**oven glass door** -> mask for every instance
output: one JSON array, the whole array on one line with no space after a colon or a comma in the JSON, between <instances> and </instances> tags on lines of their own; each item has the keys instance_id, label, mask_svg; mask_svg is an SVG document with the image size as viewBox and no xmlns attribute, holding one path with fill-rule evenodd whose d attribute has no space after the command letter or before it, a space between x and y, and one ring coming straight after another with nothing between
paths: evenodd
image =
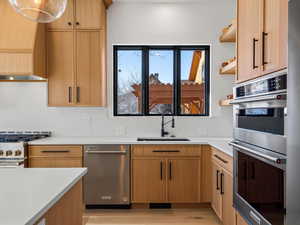
<instances>
[{"instance_id":1,"label":"oven glass door","mask_svg":"<svg viewBox=\"0 0 300 225\"><path fill-rule=\"evenodd\" d=\"M273 225L284 225L285 209L284 189L285 187L285 173L283 170L266 163L251 156L247 154L237 151L237 170L236 191L249 205L263 216L267 221Z\"/></svg>"},{"instance_id":2,"label":"oven glass door","mask_svg":"<svg viewBox=\"0 0 300 225\"><path fill-rule=\"evenodd\" d=\"M261 107L263 108L243 108L238 110L237 115L237 128L241 128L249 130L257 131L280 135L284 135L284 108L265 108Z\"/></svg>"}]
</instances>

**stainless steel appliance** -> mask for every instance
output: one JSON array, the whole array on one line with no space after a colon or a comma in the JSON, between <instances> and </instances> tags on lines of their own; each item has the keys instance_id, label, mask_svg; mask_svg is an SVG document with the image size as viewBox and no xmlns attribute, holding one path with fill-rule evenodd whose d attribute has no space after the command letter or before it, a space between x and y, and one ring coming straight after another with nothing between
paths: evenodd
<instances>
[{"instance_id":1,"label":"stainless steel appliance","mask_svg":"<svg viewBox=\"0 0 300 225\"><path fill-rule=\"evenodd\" d=\"M259 146L279 153L286 154L286 142L287 120L287 106L286 102L287 94L287 71L283 71L253 81L241 84L234 88L234 100L232 101L234 112L234 139L237 140Z\"/></svg>"},{"instance_id":2,"label":"stainless steel appliance","mask_svg":"<svg viewBox=\"0 0 300 225\"><path fill-rule=\"evenodd\" d=\"M238 85L234 89L234 94L235 98L232 102L234 105L234 140L231 144L234 150L234 206L250 225L282 225L285 223L286 209L286 165L287 159L286 155L287 121L287 71L280 72Z\"/></svg>"},{"instance_id":3,"label":"stainless steel appliance","mask_svg":"<svg viewBox=\"0 0 300 225\"><path fill-rule=\"evenodd\" d=\"M84 196L86 207L104 205L130 205L130 146L126 145L88 145L84 147L84 166L88 168L88 172L84 179Z\"/></svg>"},{"instance_id":4,"label":"stainless steel appliance","mask_svg":"<svg viewBox=\"0 0 300 225\"><path fill-rule=\"evenodd\" d=\"M300 178L299 174L300 168L300 118L299 114L300 110L300 51L299 53L300 45L299 37L300 31L300 0L289 0L289 65L288 88L289 93L288 98L288 127L287 150L288 159L287 168L287 225L300 225L300 221L299 217L300 213L300 206L299 202L300 196Z\"/></svg>"},{"instance_id":5,"label":"stainless steel appliance","mask_svg":"<svg viewBox=\"0 0 300 225\"><path fill-rule=\"evenodd\" d=\"M9 132L3 131L1 132L0 133L0 168L23 168L27 166L27 142L30 141L51 136L51 132L33 132L29 131L25 132Z\"/></svg>"}]
</instances>

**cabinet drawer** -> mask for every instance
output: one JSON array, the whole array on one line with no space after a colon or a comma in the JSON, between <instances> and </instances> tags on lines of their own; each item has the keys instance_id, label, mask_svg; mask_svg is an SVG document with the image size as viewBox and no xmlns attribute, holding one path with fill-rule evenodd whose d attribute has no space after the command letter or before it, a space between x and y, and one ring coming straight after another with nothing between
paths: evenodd
<instances>
[{"instance_id":1,"label":"cabinet drawer","mask_svg":"<svg viewBox=\"0 0 300 225\"><path fill-rule=\"evenodd\" d=\"M221 167L232 173L233 171L233 158L226 154L220 151L215 148L212 147L212 160L219 164Z\"/></svg>"},{"instance_id":2,"label":"cabinet drawer","mask_svg":"<svg viewBox=\"0 0 300 225\"><path fill-rule=\"evenodd\" d=\"M57 146L51 145L53 146L29 146L29 157L61 157L83 157L82 146Z\"/></svg>"},{"instance_id":3,"label":"cabinet drawer","mask_svg":"<svg viewBox=\"0 0 300 225\"><path fill-rule=\"evenodd\" d=\"M199 145L134 145L132 149L132 153L133 157L141 157L145 156L158 157L181 156L196 156L200 157L201 155L201 146Z\"/></svg>"},{"instance_id":4,"label":"cabinet drawer","mask_svg":"<svg viewBox=\"0 0 300 225\"><path fill-rule=\"evenodd\" d=\"M83 167L81 158L75 158L67 159L63 157L59 158L55 157L56 158L47 157L43 158L41 157L37 157L35 158L31 158L29 161L29 167L32 168L74 168Z\"/></svg>"}]
</instances>

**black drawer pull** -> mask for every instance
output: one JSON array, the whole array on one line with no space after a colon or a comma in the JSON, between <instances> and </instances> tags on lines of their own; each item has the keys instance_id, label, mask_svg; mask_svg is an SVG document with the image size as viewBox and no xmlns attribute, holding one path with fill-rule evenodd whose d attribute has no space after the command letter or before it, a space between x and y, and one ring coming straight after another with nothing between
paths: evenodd
<instances>
[{"instance_id":1,"label":"black drawer pull","mask_svg":"<svg viewBox=\"0 0 300 225\"><path fill-rule=\"evenodd\" d=\"M224 175L225 174L221 173L221 195L224 195L225 194L224 189Z\"/></svg>"},{"instance_id":2,"label":"black drawer pull","mask_svg":"<svg viewBox=\"0 0 300 225\"><path fill-rule=\"evenodd\" d=\"M169 164L169 180L172 180L172 161L170 161Z\"/></svg>"},{"instance_id":3,"label":"black drawer pull","mask_svg":"<svg viewBox=\"0 0 300 225\"><path fill-rule=\"evenodd\" d=\"M226 164L229 162L225 160L219 156L215 154L214 157Z\"/></svg>"},{"instance_id":4,"label":"black drawer pull","mask_svg":"<svg viewBox=\"0 0 300 225\"><path fill-rule=\"evenodd\" d=\"M45 153L68 153L71 151L69 150L43 150L40 152Z\"/></svg>"},{"instance_id":5,"label":"black drawer pull","mask_svg":"<svg viewBox=\"0 0 300 225\"><path fill-rule=\"evenodd\" d=\"M179 150L154 150L151 152L156 153L178 153L181 151Z\"/></svg>"}]
</instances>

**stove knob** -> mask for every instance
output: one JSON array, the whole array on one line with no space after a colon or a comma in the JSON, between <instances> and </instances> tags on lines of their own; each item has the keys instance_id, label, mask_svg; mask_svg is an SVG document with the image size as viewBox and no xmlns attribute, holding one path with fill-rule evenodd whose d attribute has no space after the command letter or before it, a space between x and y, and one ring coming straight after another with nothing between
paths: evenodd
<instances>
[{"instance_id":1,"label":"stove knob","mask_svg":"<svg viewBox=\"0 0 300 225\"><path fill-rule=\"evenodd\" d=\"M3 150L0 150L0 156L3 156L4 154Z\"/></svg>"},{"instance_id":2,"label":"stove knob","mask_svg":"<svg viewBox=\"0 0 300 225\"><path fill-rule=\"evenodd\" d=\"M6 156L12 156L13 152L11 150L7 150L9 151L6 151Z\"/></svg>"},{"instance_id":3,"label":"stove knob","mask_svg":"<svg viewBox=\"0 0 300 225\"><path fill-rule=\"evenodd\" d=\"M22 151L18 150L16 151L15 152L15 156L20 156L22 153Z\"/></svg>"}]
</instances>

